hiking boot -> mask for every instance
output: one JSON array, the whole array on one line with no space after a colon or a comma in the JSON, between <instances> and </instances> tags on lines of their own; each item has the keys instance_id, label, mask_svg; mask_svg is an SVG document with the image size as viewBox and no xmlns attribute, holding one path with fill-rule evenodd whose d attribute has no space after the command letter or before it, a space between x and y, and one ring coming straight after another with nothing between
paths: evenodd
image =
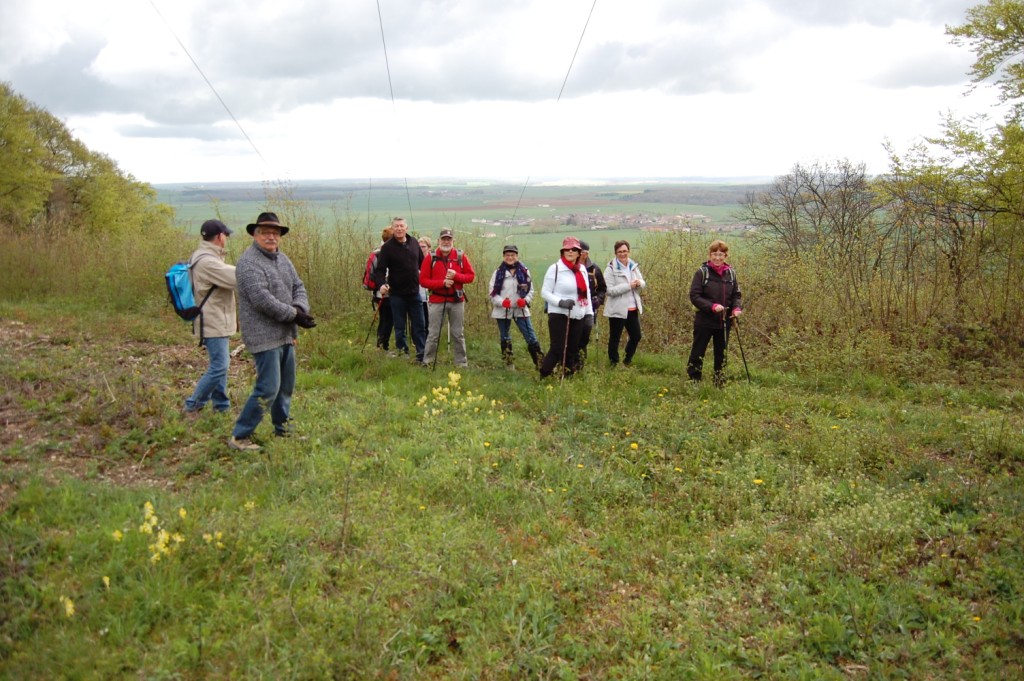
<instances>
[{"instance_id":1,"label":"hiking boot","mask_svg":"<svg viewBox=\"0 0 1024 681\"><path fill-rule=\"evenodd\" d=\"M501 350L502 358L507 369L511 370L514 369L513 347L511 342L502 340L501 343Z\"/></svg>"},{"instance_id":2,"label":"hiking boot","mask_svg":"<svg viewBox=\"0 0 1024 681\"><path fill-rule=\"evenodd\" d=\"M542 363L544 354L542 348L538 343L534 345L528 346L528 350L534 365L539 369Z\"/></svg>"},{"instance_id":3,"label":"hiking boot","mask_svg":"<svg viewBox=\"0 0 1024 681\"><path fill-rule=\"evenodd\" d=\"M194 421L200 418L203 409L190 409L187 407L182 408L182 416L186 419L190 421Z\"/></svg>"},{"instance_id":4,"label":"hiking boot","mask_svg":"<svg viewBox=\"0 0 1024 681\"><path fill-rule=\"evenodd\" d=\"M261 447L255 443L249 438L239 438L231 437L228 442L230 448L241 451L260 451Z\"/></svg>"}]
</instances>

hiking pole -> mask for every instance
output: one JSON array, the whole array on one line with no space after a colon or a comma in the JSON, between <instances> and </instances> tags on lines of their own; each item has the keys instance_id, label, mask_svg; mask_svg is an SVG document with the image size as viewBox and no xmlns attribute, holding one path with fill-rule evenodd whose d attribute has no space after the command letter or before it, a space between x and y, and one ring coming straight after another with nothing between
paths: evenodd
<instances>
[{"instance_id":1,"label":"hiking pole","mask_svg":"<svg viewBox=\"0 0 1024 681\"><path fill-rule=\"evenodd\" d=\"M437 357L439 353L439 347L440 325L444 323L446 318L447 304L448 301L446 296L442 309L442 313L439 321L438 328L438 341L435 347L435 355L432 364L431 369L432 373L436 367Z\"/></svg>"},{"instance_id":2,"label":"hiking pole","mask_svg":"<svg viewBox=\"0 0 1024 681\"><path fill-rule=\"evenodd\" d=\"M569 329L570 320L569 311L565 314L566 320L563 349L562 362L560 377L559 381L563 382L566 372L567 352Z\"/></svg>"},{"instance_id":3,"label":"hiking pole","mask_svg":"<svg viewBox=\"0 0 1024 681\"><path fill-rule=\"evenodd\" d=\"M733 320L736 326L737 338L746 375L749 385L751 381L749 372L743 349L741 336L739 328L739 322L737 317L733 316Z\"/></svg>"},{"instance_id":4,"label":"hiking pole","mask_svg":"<svg viewBox=\"0 0 1024 681\"><path fill-rule=\"evenodd\" d=\"M365 338L360 351L364 350L368 342L368 339L373 330L378 318L380 305L383 301L383 298L375 305L373 305L374 309L374 314L369 327Z\"/></svg>"}]
</instances>

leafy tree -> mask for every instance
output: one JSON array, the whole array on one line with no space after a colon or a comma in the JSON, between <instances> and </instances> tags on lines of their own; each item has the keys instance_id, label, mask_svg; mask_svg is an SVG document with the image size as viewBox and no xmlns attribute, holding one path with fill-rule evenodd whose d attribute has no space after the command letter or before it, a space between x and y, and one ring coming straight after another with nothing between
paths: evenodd
<instances>
[{"instance_id":1,"label":"leafy tree","mask_svg":"<svg viewBox=\"0 0 1024 681\"><path fill-rule=\"evenodd\" d=\"M977 84L994 77L1002 102L1014 102L1013 117L1019 120L1024 112L1024 104L1018 101L1024 98L1024 3L1020 0L990 0L986 3L967 9L967 22L962 25L946 28L946 33L953 37L953 44L968 45L977 58L971 69L972 81Z\"/></svg>"},{"instance_id":2,"label":"leafy tree","mask_svg":"<svg viewBox=\"0 0 1024 681\"><path fill-rule=\"evenodd\" d=\"M7 84L0 84L0 218L17 230L56 229L127 234L149 227L169 226L173 215L171 209L156 202L156 194L151 187L122 172L111 158L89 149L72 135L64 123L45 110L30 103L12 90Z\"/></svg>"},{"instance_id":3,"label":"leafy tree","mask_svg":"<svg viewBox=\"0 0 1024 681\"><path fill-rule=\"evenodd\" d=\"M29 102L12 90L8 84L0 82L0 220L19 228L26 227L45 213L46 203L52 189L52 184L60 175L47 162L49 154L35 127L36 112Z\"/></svg>"}]
</instances>

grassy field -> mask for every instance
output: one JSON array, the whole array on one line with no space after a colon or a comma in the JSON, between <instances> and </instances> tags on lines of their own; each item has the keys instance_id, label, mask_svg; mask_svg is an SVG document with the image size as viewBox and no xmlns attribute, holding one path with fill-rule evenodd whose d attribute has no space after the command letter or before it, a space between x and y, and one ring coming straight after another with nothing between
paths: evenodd
<instances>
[{"instance_id":1,"label":"grassy field","mask_svg":"<svg viewBox=\"0 0 1024 681\"><path fill-rule=\"evenodd\" d=\"M301 439L274 440L264 423L262 453L239 455L225 447L232 420L209 413L193 423L179 416L180 403L204 367L204 356L161 300L117 312L68 299L0 302L2 410L0 678L532 679L1011 679L1024 675L1024 487L1024 378L1019 366L962 365L938 355L863 346L851 350L764 341L752 316L743 338L751 382L734 351L725 390L684 381L682 348L642 345L633 369L607 369L597 339L589 367L572 381L540 382L521 357L514 373L501 368L494 331L469 337L470 368L456 375L445 352L432 372L362 347L365 326L326 320L299 340L300 372L293 412ZM236 409L252 384L252 365L243 354L232 365L230 386ZM864 358L884 353L884 372Z\"/></svg>"},{"instance_id":2,"label":"grassy field","mask_svg":"<svg viewBox=\"0 0 1024 681\"><path fill-rule=\"evenodd\" d=\"M580 187L486 183L433 184L411 183L408 188L402 183L369 181L361 183L339 182L333 183L299 183L285 187L267 187L255 184L192 186L171 185L159 188L160 199L175 208L180 226L194 233L201 222L217 213L230 225L244 226L267 204L267 195L278 197L284 194L302 202L329 225L337 218L351 219L362 229L376 231L387 224L391 216L400 215L408 217L413 233L434 236L441 227L483 232L496 231L503 237L529 232L529 228L519 227L504 231L472 222L478 220L532 219L543 225L537 228L549 232L550 225L564 223L564 216L573 212L613 216L643 214L655 216L705 216L705 219L683 218L697 223L719 227L736 223L733 216L749 185L619 185Z\"/></svg>"}]
</instances>

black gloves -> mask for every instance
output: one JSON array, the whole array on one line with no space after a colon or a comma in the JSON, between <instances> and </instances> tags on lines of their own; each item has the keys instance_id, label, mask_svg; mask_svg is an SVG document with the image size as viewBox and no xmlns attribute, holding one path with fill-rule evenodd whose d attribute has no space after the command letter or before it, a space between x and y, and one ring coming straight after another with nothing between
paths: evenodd
<instances>
[{"instance_id":1,"label":"black gloves","mask_svg":"<svg viewBox=\"0 0 1024 681\"><path fill-rule=\"evenodd\" d=\"M575 301L571 299L561 299L558 303L558 307L570 310L575 306Z\"/></svg>"},{"instance_id":2,"label":"black gloves","mask_svg":"<svg viewBox=\"0 0 1024 681\"><path fill-rule=\"evenodd\" d=\"M301 308L296 307L296 315L294 321L298 326L306 329L310 329L316 327L316 323L313 317L300 309Z\"/></svg>"}]
</instances>

